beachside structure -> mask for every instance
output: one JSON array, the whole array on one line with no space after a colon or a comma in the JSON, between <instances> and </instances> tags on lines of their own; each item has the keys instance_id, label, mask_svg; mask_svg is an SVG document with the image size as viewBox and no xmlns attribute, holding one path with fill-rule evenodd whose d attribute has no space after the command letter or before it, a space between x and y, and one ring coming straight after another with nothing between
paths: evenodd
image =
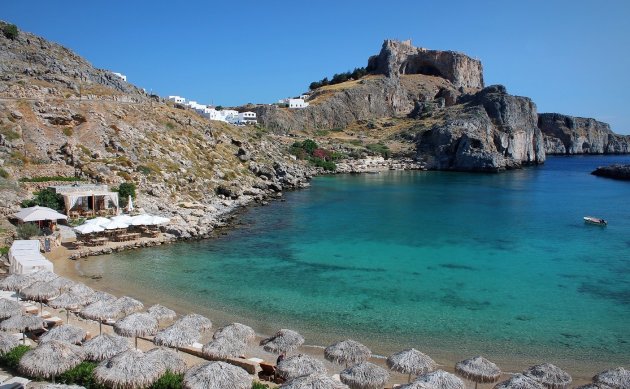
<instances>
[{"instance_id":1,"label":"beachside structure","mask_svg":"<svg viewBox=\"0 0 630 389\"><path fill-rule=\"evenodd\" d=\"M186 100L184 97L176 96L168 96L168 100L175 102L175 103L184 104Z\"/></svg>"},{"instance_id":2,"label":"beachside structure","mask_svg":"<svg viewBox=\"0 0 630 389\"><path fill-rule=\"evenodd\" d=\"M101 184L75 184L71 185L66 185L52 186L56 193L62 196L64 201L66 215L74 218L83 217L114 215L119 214L119 198L117 192L110 191L107 185Z\"/></svg>"},{"instance_id":3,"label":"beachside structure","mask_svg":"<svg viewBox=\"0 0 630 389\"><path fill-rule=\"evenodd\" d=\"M122 80L126 82L127 80L127 76L123 74L116 72L111 72L115 75L122 79Z\"/></svg>"},{"instance_id":4,"label":"beachside structure","mask_svg":"<svg viewBox=\"0 0 630 389\"><path fill-rule=\"evenodd\" d=\"M55 226L59 220L66 220L67 216L47 207L35 206L33 207L24 208L12 216L20 223L29 223L36 224L40 230L45 228L51 231L55 230Z\"/></svg>"},{"instance_id":5,"label":"beachside structure","mask_svg":"<svg viewBox=\"0 0 630 389\"><path fill-rule=\"evenodd\" d=\"M40 251L40 240L15 240L9 250L8 256L9 260L9 272L13 274L26 274L41 270L46 270L53 271L53 264L42 255Z\"/></svg>"}]
</instances>

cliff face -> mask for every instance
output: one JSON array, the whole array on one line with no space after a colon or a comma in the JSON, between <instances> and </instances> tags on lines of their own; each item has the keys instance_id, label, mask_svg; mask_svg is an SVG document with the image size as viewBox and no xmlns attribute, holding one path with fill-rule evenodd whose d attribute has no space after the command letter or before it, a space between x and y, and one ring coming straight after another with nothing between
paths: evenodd
<instances>
[{"instance_id":1,"label":"cliff face","mask_svg":"<svg viewBox=\"0 0 630 389\"><path fill-rule=\"evenodd\" d=\"M541 131L536 126L536 105L528 98L508 95L503 86L491 86L473 95L461 96L459 104L448 109L443 120L417 138L418 158L424 158L430 168L442 170L473 171L498 171L517 168L527 165L543 163L545 159L545 153Z\"/></svg>"},{"instance_id":2,"label":"cliff face","mask_svg":"<svg viewBox=\"0 0 630 389\"><path fill-rule=\"evenodd\" d=\"M449 80L455 87L472 88L484 88L482 63L478 60L473 59L461 53L450 51L429 50L424 48L412 46L411 41L404 41L386 40L383 44L381 51L378 55L370 57L368 63L368 71L386 75L388 78L406 74L421 74L440 77Z\"/></svg>"},{"instance_id":3,"label":"cliff face","mask_svg":"<svg viewBox=\"0 0 630 389\"><path fill-rule=\"evenodd\" d=\"M538 126L544 135L544 141L546 152L550 154L611 154L630 153L630 136L619 135L612 132L608 124L589 118L574 117L555 113L543 113L538 115Z\"/></svg>"}]
</instances>

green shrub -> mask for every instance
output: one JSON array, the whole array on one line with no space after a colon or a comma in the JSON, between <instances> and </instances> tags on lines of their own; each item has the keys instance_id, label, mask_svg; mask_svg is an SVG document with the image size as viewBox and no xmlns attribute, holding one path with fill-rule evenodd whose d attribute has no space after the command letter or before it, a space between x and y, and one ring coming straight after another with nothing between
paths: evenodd
<instances>
[{"instance_id":1,"label":"green shrub","mask_svg":"<svg viewBox=\"0 0 630 389\"><path fill-rule=\"evenodd\" d=\"M4 247L0 247L0 255L4 255L8 254L10 248L7 246L2 246Z\"/></svg>"},{"instance_id":2,"label":"green shrub","mask_svg":"<svg viewBox=\"0 0 630 389\"><path fill-rule=\"evenodd\" d=\"M22 182L44 182L59 181L66 182L85 181L81 178L76 177L58 176L41 176L43 177L24 178L20 178L19 181Z\"/></svg>"},{"instance_id":3,"label":"green shrub","mask_svg":"<svg viewBox=\"0 0 630 389\"><path fill-rule=\"evenodd\" d=\"M365 76L368 72L366 68L361 67L359 68L355 68L351 73L350 71L336 74L335 73L330 81L326 77L319 81L312 82L309 86L309 90L314 90L320 87L328 85L332 85L342 83L348 81L352 79L357 80Z\"/></svg>"},{"instance_id":4,"label":"green shrub","mask_svg":"<svg viewBox=\"0 0 630 389\"><path fill-rule=\"evenodd\" d=\"M19 31L16 25L14 24L7 24L2 27L3 35L4 33L5 37L12 40L16 39L19 33Z\"/></svg>"},{"instance_id":5,"label":"green shrub","mask_svg":"<svg viewBox=\"0 0 630 389\"><path fill-rule=\"evenodd\" d=\"M5 170L6 169L0 168L0 177L5 178L5 179L9 177L9 173Z\"/></svg>"},{"instance_id":6,"label":"green shrub","mask_svg":"<svg viewBox=\"0 0 630 389\"><path fill-rule=\"evenodd\" d=\"M21 239L28 239L34 236L38 236L40 235L40 231L37 225L29 223L25 223L17 226L16 230L18 238Z\"/></svg>"},{"instance_id":7,"label":"green shrub","mask_svg":"<svg viewBox=\"0 0 630 389\"><path fill-rule=\"evenodd\" d=\"M37 205L44 207L48 207L55 210L60 210L64 208L64 204L63 197L55 192L55 190L50 188L47 188L35 193L35 198L33 199Z\"/></svg>"},{"instance_id":8,"label":"green shrub","mask_svg":"<svg viewBox=\"0 0 630 389\"><path fill-rule=\"evenodd\" d=\"M183 374L176 374L168 371L160 377L156 382L149 387L149 389L181 389L183 386Z\"/></svg>"},{"instance_id":9,"label":"green shrub","mask_svg":"<svg viewBox=\"0 0 630 389\"><path fill-rule=\"evenodd\" d=\"M260 382L256 381L254 383L253 381L252 388L250 389L269 389L269 386Z\"/></svg>"},{"instance_id":10,"label":"green shrub","mask_svg":"<svg viewBox=\"0 0 630 389\"><path fill-rule=\"evenodd\" d=\"M377 144L370 144L365 147L370 151L375 154L378 154L382 156L387 159L391 156L391 152L389 148L385 145L379 143Z\"/></svg>"},{"instance_id":11,"label":"green shrub","mask_svg":"<svg viewBox=\"0 0 630 389\"><path fill-rule=\"evenodd\" d=\"M315 166L320 167L327 171L335 171L336 169L336 165L334 162L319 158L313 158L309 161L315 165Z\"/></svg>"},{"instance_id":12,"label":"green shrub","mask_svg":"<svg viewBox=\"0 0 630 389\"><path fill-rule=\"evenodd\" d=\"M121 184L117 189L113 189L119 193L119 197L120 205L124 207L128 202L128 197L131 196L134 200L136 197L136 185L132 182L126 182Z\"/></svg>"},{"instance_id":13,"label":"green shrub","mask_svg":"<svg viewBox=\"0 0 630 389\"><path fill-rule=\"evenodd\" d=\"M150 167L142 165L141 165L137 167L137 171L143 174L143 175L147 175L151 174L152 170Z\"/></svg>"},{"instance_id":14,"label":"green shrub","mask_svg":"<svg viewBox=\"0 0 630 389\"><path fill-rule=\"evenodd\" d=\"M25 345L18 345L18 346L4 354L0 355L0 365L14 371L17 371L20 360L26 352L30 350L30 347Z\"/></svg>"},{"instance_id":15,"label":"green shrub","mask_svg":"<svg viewBox=\"0 0 630 389\"><path fill-rule=\"evenodd\" d=\"M70 137L73 135L73 129L70 127L66 127L62 130L65 136Z\"/></svg>"},{"instance_id":16,"label":"green shrub","mask_svg":"<svg viewBox=\"0 0 630 389\"><path fill-rule=\"evenodd\" d=\"M104 388L104 386L96 382L93 372L97 365L97 362L84 361L75 367L63 373L55 379L57 382L65 384L71 384L83 386L87 389L99 389Z\"/></svg>"}]
</instances>

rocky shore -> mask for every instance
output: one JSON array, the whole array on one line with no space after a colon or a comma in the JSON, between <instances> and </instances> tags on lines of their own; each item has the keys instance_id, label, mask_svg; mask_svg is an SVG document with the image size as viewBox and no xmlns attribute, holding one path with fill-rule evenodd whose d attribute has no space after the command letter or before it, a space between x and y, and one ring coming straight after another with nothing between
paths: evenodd
<instances>
[{"instance_id":1,"label":"rocky shore","mask_svg":"<svg viewBox=\"0 0 630 389\"><path fill-rule=\"evenodd\" d=\"M613 164L615 165L599 167L594 171L591 174L598 176L616 179L621 180L630 180L630 165Z\"/></svg>"}]
</instances>

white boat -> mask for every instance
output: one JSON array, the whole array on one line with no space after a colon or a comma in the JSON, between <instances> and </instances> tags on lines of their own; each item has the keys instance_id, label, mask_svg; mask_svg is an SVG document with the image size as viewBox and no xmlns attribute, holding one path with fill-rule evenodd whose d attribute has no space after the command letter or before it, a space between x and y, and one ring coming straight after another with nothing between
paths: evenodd
<instances>
[{"instance_id":1,"label":"white boat","mask_svg":"<svg viewBox=\"0 0 630 389\"><path fill-rule=\"evenodd\" d=\"M583 218L586 224L592 224L596 225L605 226L607 225L607 221L603 219L599 218L592 217L588 216L587 216L583 217Z\"/></svg>"}]
</instances>

